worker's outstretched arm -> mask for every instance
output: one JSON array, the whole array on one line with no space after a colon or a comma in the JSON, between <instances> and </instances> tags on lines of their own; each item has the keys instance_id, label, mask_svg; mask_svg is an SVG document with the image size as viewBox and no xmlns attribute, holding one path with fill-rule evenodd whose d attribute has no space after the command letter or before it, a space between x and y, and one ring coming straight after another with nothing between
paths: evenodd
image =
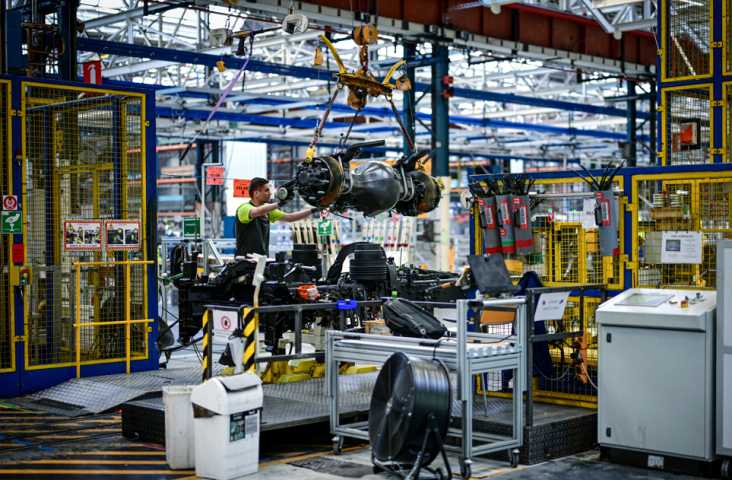
<instances>
[{"instance_id":1,"label":"worker's outstretched arm","mask_svg":"<svg viewBox=\"0 0 732 480\"><path fill-rule=\"evenodd\" d=\"M292 213L284 213L281 219L288 222L292 222L303 219L308 217L314 213L319 212L321 209L318 207L312 207L314 208L303 210L298 212Z\"/></svg>"},{"instance_id":2,"label":"worker's outstretched arm","mask_svg":"<svg viewBox=\"0 0 732 480\"><path fill-rule=\"evenodd\" d=\"M266 204L258 207L251 208L248 213L249 218L253 218L265 215L279 208L281 206L277 203Z\"/></svg>"}]
</instances>

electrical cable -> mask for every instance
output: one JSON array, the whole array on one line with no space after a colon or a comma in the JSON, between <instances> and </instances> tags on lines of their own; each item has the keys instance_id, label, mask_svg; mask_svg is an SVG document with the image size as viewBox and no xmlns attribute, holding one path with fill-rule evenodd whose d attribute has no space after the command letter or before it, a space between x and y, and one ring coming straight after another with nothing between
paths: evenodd
<instances>
[{"instance_id":1,"label":"electrical cable","mask_svg":"<svg viewBox=\"0 0 732 480\"><path fill-rule=\"evenodd\" d=\"M552 378L549 377L544 374L536 363L537 362L532 362L534 367L535 367L542 377L549 381L557 381L562 379L566 376L569 371L571 367L571 365L567 367L567 368L564 372L560 377Z\"/></svg>"},{"instance_id":2,"label":"electrical cable","mask_svg":"<svg viewBox=\"0 0 732 480\"><path fill-rule=\"evenodd\" d=\"M589 373L585 367L584 362L581 362L580 364L586 375L589 382L595 389L599 391L598 387L593 383L591 377Z\"/></svg>"}]
</instances>

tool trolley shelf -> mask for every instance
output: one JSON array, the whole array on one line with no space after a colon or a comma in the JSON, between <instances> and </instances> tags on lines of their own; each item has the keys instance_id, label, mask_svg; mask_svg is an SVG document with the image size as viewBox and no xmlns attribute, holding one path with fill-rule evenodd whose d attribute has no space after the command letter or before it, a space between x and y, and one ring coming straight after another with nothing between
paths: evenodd
<instances>
[{"instance_id":1,"label":"tool trolley shelf","mask_svg":"<svg viewBox=\"0 0 732 480\"><path fill-rule=\"evenodd\" d=\"M461 446L444 445L446 449L460 454L460 465L463 478L470 476L471 457L506 450L514 466L518 463L518 448L523 444L523 412L522 395L513 395L512 436L494 435L473 431L473 387L472 376L493 371L513 370L514 392L525 391L526 349L526 309L524 297L513 297L509 299L457 300L457 338L442 338L437 340L328 331L326 341L326 373L325 392L330 401L330 417L331 431L334 435L334 450L336 454L340 453L344 437L350 437L369 440L368 421L342 424L339 414L338 362L354 362L365 364L383 365L390 356L398 352L429 359L441 360L457 379L457 391L452 393L454 401L460 402L462 414L461 427L448 429L448 436L461 439ZM466 331L470 312L479 318L481 311L507 305L515 306L514 334L509 336Z\"/></svg>"}]
</instances>

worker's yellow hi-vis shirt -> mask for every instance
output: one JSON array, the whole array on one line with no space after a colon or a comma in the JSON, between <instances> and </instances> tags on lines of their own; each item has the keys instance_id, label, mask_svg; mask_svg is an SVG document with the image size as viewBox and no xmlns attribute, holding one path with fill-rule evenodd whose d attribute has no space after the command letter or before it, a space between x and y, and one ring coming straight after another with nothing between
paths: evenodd
<instances>
[{"instance_id":1,"label":"worker's yellow hi-vis shirt","mask_svg":"<svg viewBox=\"0 0 732 480\"><path fill-rule=\"evenodd\" d=\"M283 217L284 213L278 209L274 210L268 214L252 218L250 218L249 213L254 206L250 201L239 206L235 220L236 246L235 256L245 256L249 253L255 253L268 256L269 250L269 238L270 236L269 223L273 223Z\"/></svg>"}]
</instances>

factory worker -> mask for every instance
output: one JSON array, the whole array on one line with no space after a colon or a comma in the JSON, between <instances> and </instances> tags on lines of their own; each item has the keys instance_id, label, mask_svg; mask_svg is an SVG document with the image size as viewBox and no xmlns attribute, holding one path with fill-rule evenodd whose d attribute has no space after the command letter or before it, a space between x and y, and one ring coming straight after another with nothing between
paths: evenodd
<instances>
[{"instance_id":1,"label":"factory worker","mask_svg":"<svg viewBox=\"0 0 732 480\"><path fill-rule=\"evenodd\" d=\"M294 198L294 191L291 190L286 198L275 203L269 203L272 193L267 180L256 176L250 183L249 190L250 201L238 206L235 223L236 245L235 256L245 256L250 253L256 253L262 255L269 256L269 246L270 228L269 224L281 220L288 222L292 222L303 219L320 210L318 206L293 213L285 213L278 209Z\"/></svg>"}]
</instances>

